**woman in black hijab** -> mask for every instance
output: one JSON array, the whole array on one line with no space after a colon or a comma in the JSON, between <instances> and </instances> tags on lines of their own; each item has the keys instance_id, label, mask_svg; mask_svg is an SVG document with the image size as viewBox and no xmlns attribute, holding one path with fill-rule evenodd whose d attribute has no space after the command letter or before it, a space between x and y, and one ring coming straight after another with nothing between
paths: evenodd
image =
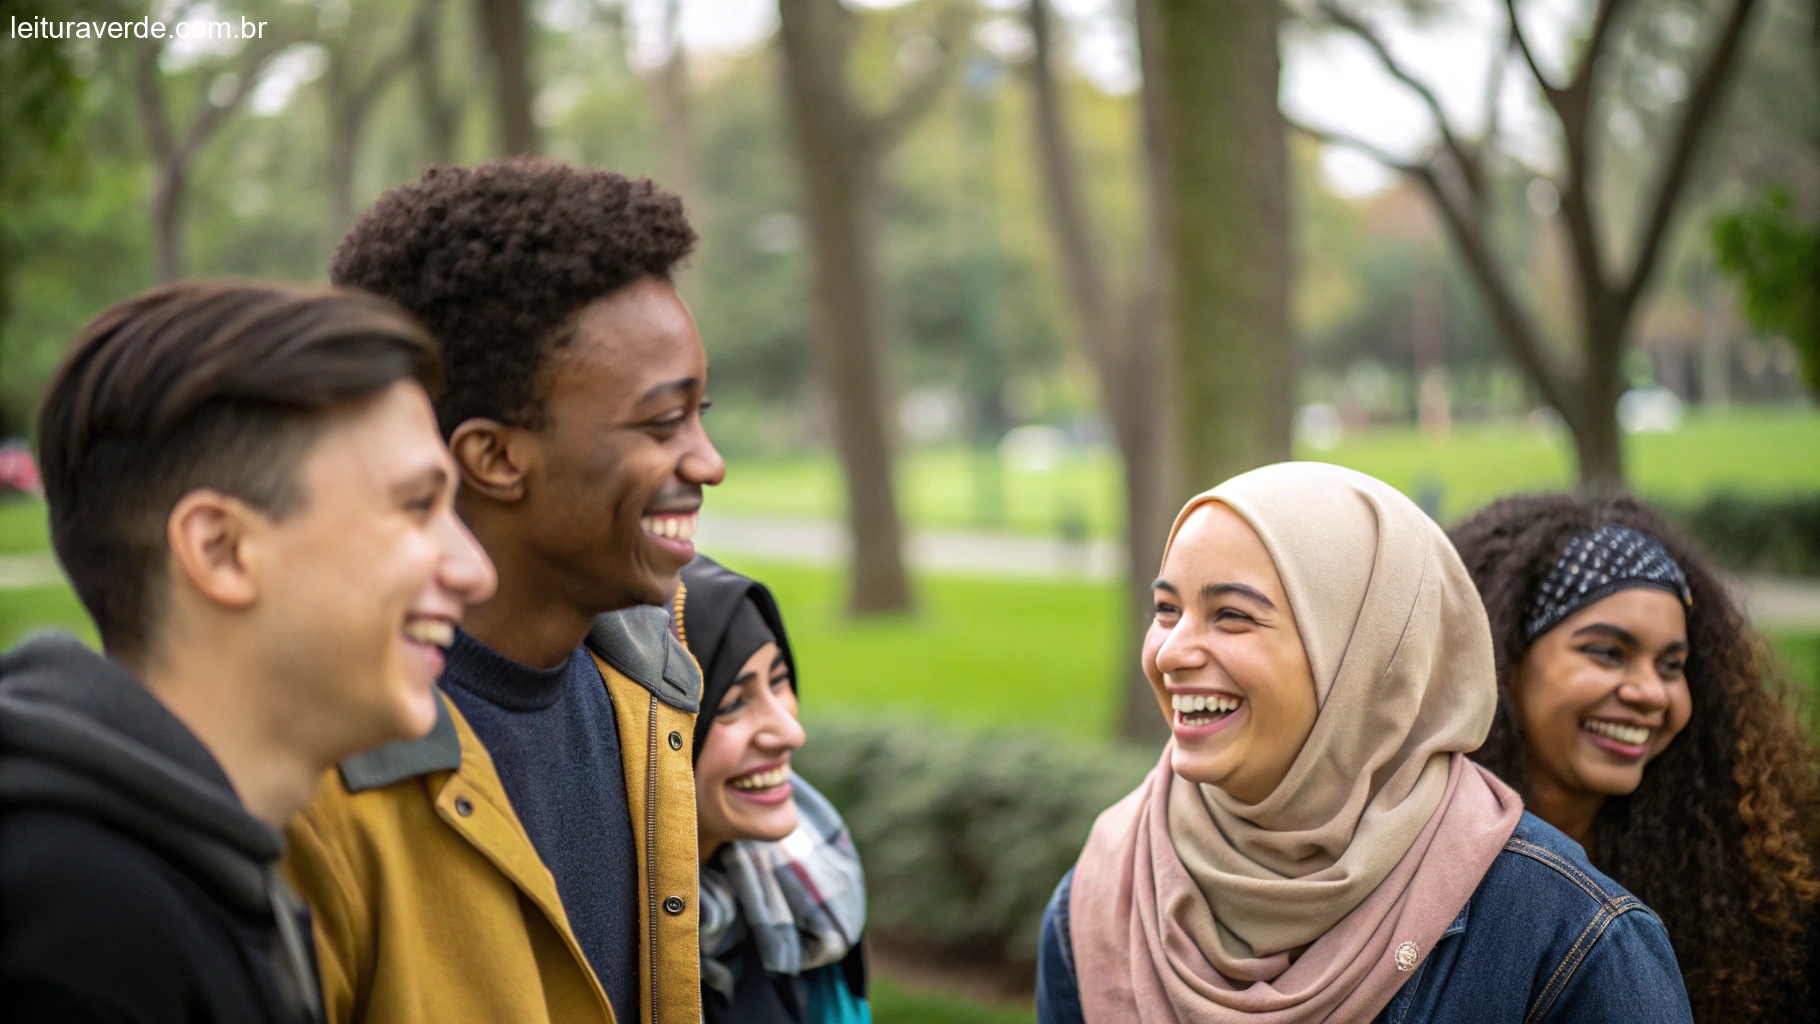
<instances>
[{"instance_id":1,"label":"woman in black hijab","mask_svg":"<svg viewBox=\"0 0 1820 1024\"><path fill-rule=\"evenodd\" d=\"M782 620L770 591L761 584L700 555L685 568L672 611L678 634L700 663L705 687L694 739L699 845L702 859L700 888L703 1009L707 1024L869 1024L862 934L865 909L864 875L843 822L830 804L790 770L790 756L805 740L797 715L795 668Z\"/></svg>"}]
</instances>

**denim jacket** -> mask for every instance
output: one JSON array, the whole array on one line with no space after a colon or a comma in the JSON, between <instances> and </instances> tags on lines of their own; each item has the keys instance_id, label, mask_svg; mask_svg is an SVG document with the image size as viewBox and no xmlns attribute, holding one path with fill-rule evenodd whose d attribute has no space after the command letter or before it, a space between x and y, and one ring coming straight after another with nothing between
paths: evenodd
<instances>
[{"instance_id":1,"label":"denim jacket","mask_svg":"<svg viewBox=\"0 0 1820 1024\"><path fill-rule=\"evenodd\" d=\"M1590 865L1579 845L1527 811L1477 889L1419 967L1375 1019L1380 1024L1504 1024L1588 1024L1611 1021L1692 1024L1687 995L1667 934L1655 912ZM1072 870L1058 887L1043 917L1036 1002L1040 1024L1084 1024L1069 934L1068 909Z\"/></svg>"}]
</instances>

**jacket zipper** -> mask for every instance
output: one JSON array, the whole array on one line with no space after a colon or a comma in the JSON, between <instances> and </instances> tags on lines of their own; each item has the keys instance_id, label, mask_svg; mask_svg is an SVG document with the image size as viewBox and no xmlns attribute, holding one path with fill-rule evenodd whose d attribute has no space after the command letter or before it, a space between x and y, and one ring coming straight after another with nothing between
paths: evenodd
<instances>
[{"instance_id":1,"label":"jacket zipper","mask_svg":"<svg viewBox=\"0 0 1820 1024\"><path fill-rule=\"evenodd\" d=\"M647 771L645 833L648 918L648 964L651 1017L652 1024L657 1024L662 1019L659 1013L658 958L658 921L659 905L657 887L656 830L657 808L657 729L658 702L654 693L650 698L647 752Z\"/></svg>"}]
</instances>

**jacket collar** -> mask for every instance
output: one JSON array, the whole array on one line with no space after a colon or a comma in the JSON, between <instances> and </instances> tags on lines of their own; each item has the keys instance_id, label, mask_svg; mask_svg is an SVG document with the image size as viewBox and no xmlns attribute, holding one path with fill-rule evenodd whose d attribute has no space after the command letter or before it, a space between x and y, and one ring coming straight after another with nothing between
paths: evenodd
<instances>
[{"instance_id":1,"label":"jacket collar","mask_svg":"<svg viewBox=\"0 0 1820 1024\"><path fill-rule=\"evenodd\" d=\"M585 641L590 649L610 665L651 692L657 699L683 712L692 714L699 712L702 693L702 678L695 660L671 631L668 610L660 606L641 605L597 617Z\"/></svg>"},{"instance_id":2,"label":"jacket collar","mask_svg":"<svg viewBox=\"0 0 1820 1024\"><path fill-rule=\"evenodd\" d=\"M598 616L586 639L586 645L607 664L652 693L655 698L688 714L699 712L702 686L700 672L693 658L670 631L668 611L658 606L639 606ZM462 763L460 740L444 694L437 690L437 720L430 733L419 740L396 742L343 761L338 768L349 793L378 788L437 771L458 771Z\"/></svg>"}]
</instances>

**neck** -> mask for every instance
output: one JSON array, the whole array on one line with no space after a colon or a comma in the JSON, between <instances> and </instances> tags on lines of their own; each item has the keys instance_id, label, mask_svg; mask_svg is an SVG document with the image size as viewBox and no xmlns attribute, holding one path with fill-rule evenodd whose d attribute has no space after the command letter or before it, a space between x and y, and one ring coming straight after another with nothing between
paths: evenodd
<instances>
[{"instance_id":1,"label":"neck","mask_svg":"<svg viewBox=\"0 0 1820 1024\"><path fill-rule=\"evenodd\" d=\"M1530 781L1529 810L1570 837L1590 851L1589 843L1594 822L1605 800L1603 795L1566 786L1552 776L1533 772Z\"/></svg>"},{"instance_id":2,"label":"neck","mask_svg":"<svg viewBox=\"0 0 1820 1024\"><path fill-rule=\"evenodd\" d=\"M245 809L255 817L280 830L309 801L323 772L336 762L335 754L316 754L301 748L297 729L287 727L287 717L268 706L259 687L248 683L256 677L234 666L240 664L217 649L197 658L170 654L142 667L141 674L146 687L196 736L221 766Z\"/></svg>"},{"instance_id":3,"label":"neck","mask_svg":"<svg viewBox=\"0 0 1820 1024\"><path fill-rule=\"evenodd\" d=\"M468 607L461 628L484 645L518 663L535 668L549 668L562 662L583 642L596 614L606 610L583 607L566 593L561 585L570 566L552 566L520 538L519 519L508 510L472 499L461 507L462 516L496 566L498 583L494 596L483 604Z\"/></svg>"}]
</instances>

